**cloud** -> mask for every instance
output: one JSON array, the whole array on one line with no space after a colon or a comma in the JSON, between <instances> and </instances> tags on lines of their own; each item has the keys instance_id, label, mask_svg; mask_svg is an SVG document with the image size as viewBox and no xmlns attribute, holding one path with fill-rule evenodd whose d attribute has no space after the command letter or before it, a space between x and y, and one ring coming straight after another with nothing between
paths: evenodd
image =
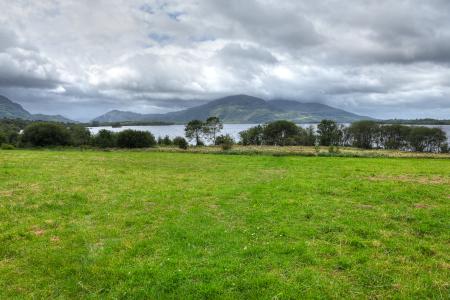
<instances>
[{"instance_id":1,"label":"cloud","mask_svg":"<svg viewBox=\"0 0 450 300\"><path fill-rule=\"evenodd\" d=\"M218 0L96 0L34 1L28 2L0 0L0 52L0 91L33 108L68 114L76 113L75 118L115 108L149 112L180 108L176 104L164 105L172 99L210 99L231 94L245 93L266 98L286 98L305 101L317 101L376 117L415 117L426 112L435 117L450 110L450 36L449 1L441 0L323 1L230 0L225 2Z\"/></svg>"},{"instance_id":2,"label":"cloud","mask_svg":"<svg viewBox=\"0 0 450 300\"><path fill-rule=\"evenodd\" d=\"M59 76L56 66L48 59L40 53L37 49L32 47L19 39L17 35L12 31L8 30L4 27L0 27L0 86L7 87L15 86L16 87L28 87L55 88L59 82Z\"/></svg>"}]
</instances>

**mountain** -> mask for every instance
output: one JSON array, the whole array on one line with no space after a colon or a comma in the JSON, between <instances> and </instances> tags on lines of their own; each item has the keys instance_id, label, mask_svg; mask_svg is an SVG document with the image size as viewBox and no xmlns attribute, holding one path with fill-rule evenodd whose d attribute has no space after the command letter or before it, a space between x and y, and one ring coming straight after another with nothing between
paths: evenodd
<instances>
[{"instance_id":1,"label":"mountain","mask_svg":"<svg viewBox=\"0 0 450 300\"><path fill-rule=\"evenodd\" d=\"M0 95L0 119L20 119L42 121L48 121L68 123L77 123L74 121L59 115L32 114L31 114L20 105L21 104L16 103L5 97Z\"/></svg>"},{"instance_id":2,"label":"mountain","mask_svg":"<svg viewBox=\"0 0 450 300\"><path fill-rule=\"evenodd\" d=\"M94 119L93 121L95 121L103 123L120 122L131 121L141 121L146 119L147 115L132 112L116 110L112 110Z\"/></svg>"},{"instance_id":3,"label":"mountain","mask_svg":"<svg viewBox=\"0 0 450 300\"><path fill-rule=\"evenodd\" d=\"M39 121L53 122L68 123L77 123L77 121L72 120L60 115L54 115L36 114L32 114L30 119L32 120Z\"/></svg>"},{"instance_id":4,"label":"mountain","mask_svg":"<svg viewBox=\"0 0 450 300\"><path fill-rule=\"evenodd\" d=\"M5 118L9 118L14 119L12 118L29 119L32 115L27 111L19 104L13 102L7 98L3 96L0 95L0 119Z\"/></svg>"},{"instance_id":5,"label":"mountain","mask_svg":"<svg viewBox=\"0 0 450 300\"><path fill-rule=\"evenodd\" d=\"M271 121L283 119L290 120L297 123L310 123L319 122L323 119L330 119L340 122L351 122L366 119L371 119L370 117L362 116L329 106L324 104L316 103L305 103L289 100L276 100L266 101L260 98L244 95L236 95L218 99L199 106L194 107L179 111L162 114L141 114L130 112L113 110L93 120L101 123L108 122L139 121L162 121L180 123L185 123L191 120L196 119L204 120L210 116L217 116L225 123L263 123Z\"/></svg>"}]
</instances>

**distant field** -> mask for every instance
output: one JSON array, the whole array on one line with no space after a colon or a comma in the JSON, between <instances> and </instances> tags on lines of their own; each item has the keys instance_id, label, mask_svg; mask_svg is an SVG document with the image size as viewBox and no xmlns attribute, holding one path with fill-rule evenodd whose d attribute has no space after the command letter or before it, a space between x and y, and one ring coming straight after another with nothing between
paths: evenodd
<instances>
[{"instance_id":1,"label":"distant field","mask_svg":"<svg viewBox=\"0 0 450 300\"><path fill-rule=\"evenodd\" d=\"M448 299L450 290L450 159L394 158L288 157L145 152L47 151L0 151L0 299L19 298L127 298L135 299L188 298L294 299L309 298L423 298Z\"/></svg>"}]
</instances>

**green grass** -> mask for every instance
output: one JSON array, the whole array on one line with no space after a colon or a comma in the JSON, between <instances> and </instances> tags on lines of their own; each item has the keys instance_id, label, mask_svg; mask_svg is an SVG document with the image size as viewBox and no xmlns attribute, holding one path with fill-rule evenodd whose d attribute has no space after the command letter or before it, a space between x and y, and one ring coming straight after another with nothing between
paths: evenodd
<instances>
[{"instance_id":1,"label":"green grass","mask_svg":"<svg viewBox=\"0 0 450 300\"><path fill-rule=\"evenodd\" d=\"M21 298L125 298L138 299L185 298L275 299L326 298L421 298L448 299L450 271L450 160L441 159L310 157L288 157L145 152L37 151L0 151L0 299Z\"/></svg>"}]
</instances>

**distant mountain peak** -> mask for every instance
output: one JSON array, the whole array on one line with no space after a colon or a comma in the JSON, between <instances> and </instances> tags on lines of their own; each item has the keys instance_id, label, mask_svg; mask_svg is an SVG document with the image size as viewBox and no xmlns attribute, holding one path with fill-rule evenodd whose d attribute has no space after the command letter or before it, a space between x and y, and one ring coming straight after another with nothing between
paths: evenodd
<instances>
[{"instance_id":1,"label":"distant mountain peak","mask_svg":"<svg viewBox=\"0 0 450 300\"><path fill-rule=\"evenodd\" d=\"M1 95L0 96L0 119L3 118L10 118L29 119L32 115L27 111L19 104L12 101L6 97Z\"/></svg>"},{"instance_id":2,"label":"distant mountain peak","mask_svg":"<svg viewBox=\"0 0 450 300\"><path fill-rule=\"evenodd\" d=\"M31 114L20 105L21 104L16 103L4 96L0 95L0 119L5 119L3 118L12 119L39 120L40 121L49 121L69 123L75 123L75 121L71 120L60 115Z\"/></svg>"},{"instance_id":3,"label":"distant mountain peak","mask_svg":"<svg viewBox=\"0 0 450 300\"><path fill-rule=\"evenodd\" d=\"M185 123L191 120L196 119L204 120L210 116L216 116L226 123L264 123L275 120L284 119L299 123L310 123L319 122L323 119L331 119L341 122L350 122L369 118L355 114L323 104L317 103L307 103L290 100L281 99L266 101L260 98L243 94L239 94L220 98L198 106L179 111L162 114L142 114L117 110L113 110L93 120L104 123L111 122L138 121L161 121L179 123Z\"/></svg>"}]
</instances>

